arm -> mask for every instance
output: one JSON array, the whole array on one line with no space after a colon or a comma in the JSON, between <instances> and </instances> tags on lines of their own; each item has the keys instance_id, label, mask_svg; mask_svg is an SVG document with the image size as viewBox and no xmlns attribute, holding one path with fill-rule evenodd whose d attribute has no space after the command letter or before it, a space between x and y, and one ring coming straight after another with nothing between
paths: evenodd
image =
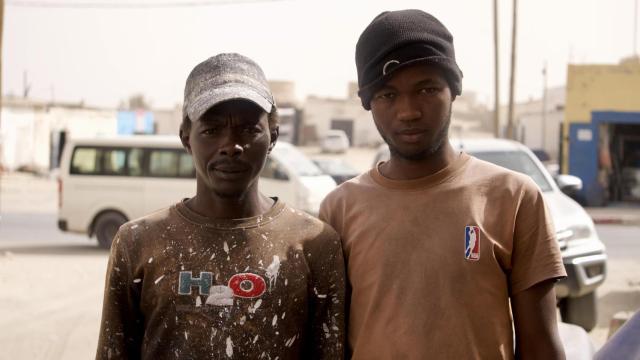
<instances>
[{"instance_id":1,"label":"arm","mask_svg":"<svg viewBox=\"0 0 640 360\"><path fill-rule=\"evenodd\" d=\"M115 237L112 246L107 269L104 293L101 327L99 337L96 359L136 359L141 357L142 319L138 309L138 293L133 286L141 286L141 282L136 285L130 275L131 265L128 258L123 239L123 231L122 227Z\"/></svg>"},{"instance_id":2,"label":"arm","mask_svg":"<svg viewBox=\"0 0 640 360\"><path fill-rule=\"evenodd\" d=\"M565 359L564 351L559 337L558 330L556 308L556 300L553 280L546 280L520 292L511 297L511 301L516 339L516 346L515 353L516 359Z\"/></svg>"},{"instance_id":3,"label":"arm","mask_svg":"<svg viewBox=\"0 0 640 360\"><path fill-rule=\"evenodd\" d=\"M312 241L305 250L311 273L311 282L309 289L310 312L309 317L309 329L310 341L305 358L312 359L343 359L345 348L345 267L343 257L341 243L338 236L329 226L325 225L325 230L319 238Z\"/></svg>"}]
</instances>

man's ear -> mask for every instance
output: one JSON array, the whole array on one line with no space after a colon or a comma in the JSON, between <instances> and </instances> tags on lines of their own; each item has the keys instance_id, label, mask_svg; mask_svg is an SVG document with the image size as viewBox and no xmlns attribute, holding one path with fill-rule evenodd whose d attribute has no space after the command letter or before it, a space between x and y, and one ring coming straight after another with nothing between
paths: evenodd
<instances>
[{"instance_id":1,"label":"man's ear","mask_svg":"<svg viewBox=\"0 0 640 360\"><path fill-rule=\"evenodd\" d=\"M277 124L274 128L270 129L270 143L268 151L270 153L275 145L277 141L279 134L279 127Z\"/></svg>"},{"instance_id":2,"label":"man's ear","mask_svg":"<svg viewBox=\"0 0 640 360\"><path fill-rule=\"evenodd\" d=\"M188 131L187 133L181 126L179 133L180 139L182 143L183 146L189 154L192 154L190 143L190 139Z\"/></svg>"}]
</instances>

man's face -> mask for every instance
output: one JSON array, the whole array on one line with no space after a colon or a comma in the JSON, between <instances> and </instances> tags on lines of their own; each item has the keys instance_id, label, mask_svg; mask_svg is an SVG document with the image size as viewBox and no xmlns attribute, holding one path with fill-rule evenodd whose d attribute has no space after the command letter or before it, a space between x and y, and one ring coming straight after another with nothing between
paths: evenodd
<instances>
[{"instance_id":1,"label":"man's face","mask_svg":"<svg viewBox=\"0 0 640 360\"><path fill-rule=\"evenodd\" d=\"M203 116L192 123L187 141L182 140L193 157L199 186L203 185L221 198L241 198L251 189L257 189L257 181L266 159L267 154L275 143L277 131L271 134L268 122L268 114L259 107L251 102L243 100L232 100L218 104L206 112Z\"/></svg>"},{"instance_id":2,"label":"man's face","mask_svg":"<svg viewBox=\"0 0 640 360\"><path fill-rule=\"evenodd\" d=\"M450 120L452 99L450 89L442 70L436 66L424 64L416 64L398 70L380 89L375 92L371 102L371 111L377 128L383 138L390 148L391 156L416 161L424 159L439 151L447 139Z\"/></svg>"}]
</instances>

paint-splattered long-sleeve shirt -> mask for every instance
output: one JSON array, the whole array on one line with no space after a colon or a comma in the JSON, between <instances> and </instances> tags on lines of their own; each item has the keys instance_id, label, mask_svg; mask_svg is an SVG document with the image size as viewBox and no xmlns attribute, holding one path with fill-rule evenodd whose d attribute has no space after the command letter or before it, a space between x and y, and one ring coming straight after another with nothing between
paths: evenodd
<instances>
[{"instance_id":1,"label":"paint-splattered long-sleeve shirt","mask_svg":"<svg viewBox=\"0 0 640 360\"><path fill-rule=\"evenodd\" d=\"M269 212L254 218L212 221L191 211L182 203L122 226L113 242L107 271L101 329L96 359L102 359L317 359L342 359L344 354L345 326L345 285L344 264L339 237L332 228L320 221L277 201Z\"/></svg>"}]
</instances>

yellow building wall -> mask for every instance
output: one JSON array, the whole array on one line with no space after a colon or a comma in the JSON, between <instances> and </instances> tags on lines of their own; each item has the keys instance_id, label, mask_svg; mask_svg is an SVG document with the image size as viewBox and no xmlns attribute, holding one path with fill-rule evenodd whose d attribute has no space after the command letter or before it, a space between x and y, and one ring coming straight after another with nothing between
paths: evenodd
<instances>
[{"instance_id":1,"label":"yellow building wall","mask_svg":"<svg viewBox=\"0 0 640 360\"><path fill-rule=\"evenodd\" d=\"M563 148L563 173L567 173L568 169L569 131L569 125L573 123L591 123L591 111L621 111L640 112L640 60L636 57L615 65L568 65L565 110Z\"/></svg>"}]
</instances>

